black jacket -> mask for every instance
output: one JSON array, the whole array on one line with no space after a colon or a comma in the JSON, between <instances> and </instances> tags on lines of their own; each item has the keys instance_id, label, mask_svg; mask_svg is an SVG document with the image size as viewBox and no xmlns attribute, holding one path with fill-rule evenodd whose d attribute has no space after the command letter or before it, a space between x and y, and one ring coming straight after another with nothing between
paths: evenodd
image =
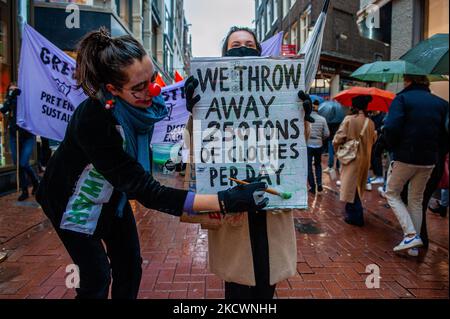
<instances>
[{"instance_id":1,"label":"black jacket","mask_svg":"<svg viewBox=\"0 0 450 319\"><path fill-rule=\"evenodd\" d=\"M146 207L177 216L181 215L187 191L170 188L163 186L144 170L142 166L123 149L123 140L116 127L117 123L110 110L106 110L98 101L91 99L86 99L75 111L68 126L64 139L54 154L50 159L36 196L44 211L54 224L59 224L69 199L81 174L87 165L92 164L95 168L114 188L110 201L102 207L101 218L115 213L120 196L120 192L126 192L128 199L135 199Z\"/></svg>"},{"instance_id":2,"label":"black jacket","mask_svg":"<svg viewBox=\"0 0 450 319\"><path fill-rule=\"evenodd\" d=\"M386 117L383 131L386 142L390 150L393 152L394 160L416 165L434 165L437 161L439 152L446 152L448 149L448 136L445 125L449 106L448 102L432 94L426 86L411 85L399 93L393 102Z\"/></svg>"}]
</instances>

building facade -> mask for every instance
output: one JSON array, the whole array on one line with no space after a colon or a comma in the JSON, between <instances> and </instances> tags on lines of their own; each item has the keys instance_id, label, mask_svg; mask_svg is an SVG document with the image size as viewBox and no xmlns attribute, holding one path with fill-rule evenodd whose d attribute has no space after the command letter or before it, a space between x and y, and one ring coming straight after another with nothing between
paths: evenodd
<instances>
[{"instance_id":1,"label":"building facade","mask_svg":"<svg viewBox=\"0 0 450 319\"><path fill-rule=\"evenodd\" d=\"M361 0L358 15L358 25L360 26L361 34L365 37L381 41L385 41L391 46L391 59L394 60L398 59L421 41L439 33L449 33L449 0ZM434 82L431 86L432 91L448 101L449 99L449 84L447 80L443 82ZM367 28L373 24L369 20L377 19L381 16L380 23L374 24L372 28ZM397 91L403 87L392 84L389 89Z\"/></svg>"},{"instance_id":2,"label":"building facade","mask_svg":"<svg viewBox=\"0 0 450 319\"><path fill-rule=\"evenodd\" d=\"M318 73L315 82L312 87L310 93L320 95L330 99L340 91L350 86L365 84L350 78L351 73L363 64L379 60L387 60L391 57L389 45L377 40L364 38L359 34L357 26L357 13L360 9L360 0L332 0L328 12ZM255 21L257 35L260 41L264 41L280 31L284 31L283 51L286 55L299 51L306 41L322 9L324 0L255 0Z\"/></svg>"},{"instance_id":3,"label":"building facade","mask_svg":"<svg viewBox=\"0 0 450 319\"><path fill-rule=\"evenodd\" d=\"M189 68L189 61L191 57L191 48L189 30L185 17L183 0L0 0L0 105L4 100L8 86L11 81L17 81L21 31L23 24L28 23L55 45L70 55L74 57L77 43L86 33L104 26L108 28L113 36L129 34L141 42L151 57L157 70L161 74L164 81L169 85L173 82L175 71L184 76ZM14 187L15 183L14 167L9 149L9 136L7 128L7 119L0 118L0 193Z\"/></svg>"},{"instance_id":4,"label":"building facade","mask_svg":"<svg viewBox=\"0 0 450 319\"><path fill-rule=\"evenodd\" d=\"M131 34L143 44L166 83L171 83L174 78L174 72L178 71L181 75L185 74L187 61L186 56L190 57L190 44L184 40L190 38L184 34L189 32L184 13L184 0L57 0L34 0L33 5L33 10L32 24L36 29L59 47L66 51L73 52L76 44L82 35L101 26L106 26L114 37L125 34ZM80 28L66 28L66 20L70 13L71 4L76 4L80 10Z\"/></svg>"}]
</instances>

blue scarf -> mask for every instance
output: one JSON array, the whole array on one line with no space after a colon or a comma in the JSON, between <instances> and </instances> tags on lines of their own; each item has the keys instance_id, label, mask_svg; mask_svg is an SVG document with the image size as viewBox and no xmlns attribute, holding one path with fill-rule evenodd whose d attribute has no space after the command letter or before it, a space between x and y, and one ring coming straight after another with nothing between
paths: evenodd
<instances>
[{"instance_id":1,"label":"blue scarf","mask_svg":"<svg viewBox=\"0 0 450 319\"><path fill-rule=\"evenodd\" d=\"M152 105L146 109L134 107L119 97L113 97L108 93L103 95L108 98L101 102L105 103L107 99L114 99L115 101L112 111L113 115L124 131L125 139L125 148L126 152L138 161L147 172L151 173L150 155L149 148L154 128L154 124L163 119L168 115L168 110L161 95L153 98ZM117 209L116 214L120 219L123 215L123 210L127 201L126 193L122 193Z\"/></svg>"}]
</instances>

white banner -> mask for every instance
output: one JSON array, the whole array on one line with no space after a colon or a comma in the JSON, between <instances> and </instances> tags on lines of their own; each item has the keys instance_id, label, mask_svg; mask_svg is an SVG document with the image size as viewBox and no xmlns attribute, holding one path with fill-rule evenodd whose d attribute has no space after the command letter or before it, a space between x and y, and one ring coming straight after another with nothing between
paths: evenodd
<instances>
[{"instance_id":1,"label":"white banner","mask_svg":"<svg viewBox=\"0 0 450 319\"><path fill-rule=\"evenodd\" d=\"M195 93L201 95L201 99L194 109L193 137L194 141L194 158L196 170L197 194L212 194L236 184L228 178L243 179L260 176L270 187L281 193L289 193L293 196L287 200L275 195L268 195L270 199L269 208L307 208L307 156L304 132L304 112L297 94L304 86L303 60L247 57L249 58L205 58L193 59L190 72L201 82Z\"/></svg>"},{"instance_id":2,"label":"white banner","mask_svg":"<svg viewBox=\"0 0 450 319\"><path fill-rule=\"evenodd\" d=\"M168 116L164 119L156 124L155 127L151 143L181 143L183 139L183 132L190 115L186 108L186 102L184 90L184 81L165 87L162 90L162 95L169 112Z\"/></svg>"},{"instance_id":3,"label":"white banner","mask_svg":"<svg viewBox=\"0 0 450 319\"><path fill-rule=\"evenodd\" d=\"M87 98L81 89L76 91L76 81L72 78L75 70L75 61L28 25L24 26L19 69L19 87L23 92L18 98L17 125L36 135L59 141L63 139L67 125L76 107Z\"/></svg>"}]
</instances>

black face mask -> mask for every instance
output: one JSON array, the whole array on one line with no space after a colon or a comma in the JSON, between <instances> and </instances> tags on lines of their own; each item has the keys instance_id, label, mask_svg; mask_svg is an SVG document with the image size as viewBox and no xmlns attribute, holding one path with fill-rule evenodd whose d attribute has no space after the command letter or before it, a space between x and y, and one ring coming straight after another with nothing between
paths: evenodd
<instances>
[{"instance_id":1,"label":"black face mask","mask_svg":"<svg viewBox=\"0 0 450 319\"><path fill-rule=\"evenodd\" d=\"M249 48L245 46L242 46L238 48L233 48L228 50L225 54L225 56L230 57L239 57L256 56L260 56L260 52L257 50L253 48Z\"/></svg>"}]
</instances>

